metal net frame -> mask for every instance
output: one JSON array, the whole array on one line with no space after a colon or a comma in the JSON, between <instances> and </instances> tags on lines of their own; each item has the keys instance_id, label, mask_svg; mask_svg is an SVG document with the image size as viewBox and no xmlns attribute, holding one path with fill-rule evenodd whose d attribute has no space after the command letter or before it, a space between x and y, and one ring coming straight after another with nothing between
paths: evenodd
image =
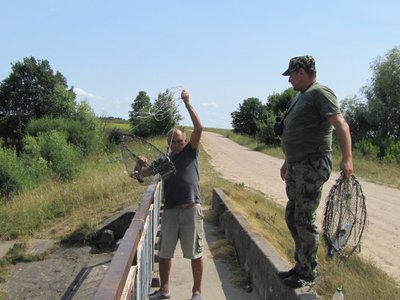
<instances>
[{"instance_id":1,"label":"metal net frame","mask_svg":"<svg viewBox=\"0 0 400 300\"><path fill-rule=\"evenodd\" d=\"M366 226L367 214L365 201L365 197L358 179L353 175L349 178L345 178L344 173L341 172L335 183L330 190L326 203L324 215L323 228L323 232L324 238L328 246L328 255L332 257L335 253L341 258L348 258L355 252L361 252L361 239Z\"/></svg>"},{"instance_id":2,"label":"metal net frame","mask_svg":"<svg viewBox=\"0 0 400 300\"><path fill-rule=\"evenodd\" d=\"M154 174L160 174L162 179L168 179L171 175L175 174L175 167L172 161L170 160L169 155L164 153L154 145L145 139L131 134L125 134L121 136L121 140L119 144L121 152L122 160L126 168L128 175L132 177L134 175L140 183L146 184L150 182L150 179L146 179L141 173L141 169L144 165L141 156L144 156L147 160L147 164L152 170Z\"/></svg>"}]
</instances>

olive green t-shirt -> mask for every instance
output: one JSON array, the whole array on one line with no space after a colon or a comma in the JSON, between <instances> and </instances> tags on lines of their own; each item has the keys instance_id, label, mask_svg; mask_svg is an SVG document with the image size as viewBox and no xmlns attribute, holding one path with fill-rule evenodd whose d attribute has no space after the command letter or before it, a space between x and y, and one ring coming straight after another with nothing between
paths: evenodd
<instances>
[{"instance_id":1,"label":"olive green t-shirt","mask_svg":"<svg viewBox=\"0 0 400 300\"><path fill-rule=\"evenodd\" d=\"M332 133L333 127L325 117L340 113L336 96L331 89L318 83L314 83L305 92L298 92L291 102L292 109L289 112L284 121L284 129L282 137L282 146L287 162L295 162L300 161L311 155L322 155L332 152Z\"/></svg>"}]
</instances>

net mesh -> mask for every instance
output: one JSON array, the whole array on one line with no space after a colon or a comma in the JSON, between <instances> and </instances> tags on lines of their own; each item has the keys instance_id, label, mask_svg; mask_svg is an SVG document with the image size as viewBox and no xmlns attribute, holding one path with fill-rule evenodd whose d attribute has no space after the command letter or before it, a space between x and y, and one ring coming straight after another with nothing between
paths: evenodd
<instances>
[{"instance_id":1,"label":"net mesh","mask_svg":"<svg viewBox=\"0 0 400 300\"><path fill-rule=\"evenodd\" d=\"M332 187L327 198L325 210L323 227L324 231L324 236L329 248L330 255L333 255L335 252L341 257L347 258L356 251L360 251L360 245L361 239L366 223L366 211L365 198L360 183L354 175L347 179L342 172Z\"/></svg>"},{"instance_id":2,"label":"net mesh","mask_svg":"<svg viewBox=\"0 0 400 300\"><path fill-rule=\"evenodd\" d=\"M151 143L145 139L132 135L123 135L121 139L120 146L122 161L124 162L128 175L131 176L136 173L136 177L140 183L148 184L151 180L149 177L142 177L141 170L142 166L147 166L151 168L154 174L160 174L162 179L166 179L170 176L175 173L175 168L168 155L164 153ZM146 163L143 162L145 159Z\"/></svg>"},{"instance_id":3,"label":"net mesh","mask_svg":"<svg viewBox=\"0 0 400 300\"><path fill-rule=\"evenodd\" d=\"M153 118L157 121L162 121L167 118L176 111L178 106L182 103L180 95L184 88L181 86L172 87L167 89L157 100L155 104L151 106L151 108L147 110L143 109L138 116L141 119Z\"/></svg>"}]
</instances>

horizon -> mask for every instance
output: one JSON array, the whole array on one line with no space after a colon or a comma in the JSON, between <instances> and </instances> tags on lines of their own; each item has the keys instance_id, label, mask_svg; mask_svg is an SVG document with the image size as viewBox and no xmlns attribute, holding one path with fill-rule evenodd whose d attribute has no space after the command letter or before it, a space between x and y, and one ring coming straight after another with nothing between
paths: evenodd
<instances>
[{"instance_id":1,"label":"horizon","mask_svg":"<svg viewBox=\"0 0 400 300\"><path fill-rule=\"evenodd\" d=\"M153 102L159 93L171 88L181 86L189 91L192 103L206 127L213 128L231 129L231 113L237 110L242 102L249 98L258 98L264 105L269 95L282 92L291 86L281 74L287 68L290 58L301 55L313 55L316 61L318 81L332 89L340 101L348 97L362 97L360 89L370 82L372 75L370 64L400 44L397 33L400 23L397 13L400 3L394 0L374 1L339 1L323 4L313 0L306 4L288 0L277 3L269 3L259 0L246 3L238 0L213 2L189 3L175 0L166 2L154 1L150 4L126 1L90 3L72 0L67 3L55 3L49 0L31 1L17 0L1 4L2 17L0 24L5 29L0 54L0 81L4 80L11 72L11 64L32 56L36 59L48 60L53 71L59 71L67 80L69 87L74 87L78 101L86 100L98 116L110 116L127 119L131 106L139 91L145 91ZM179 112L184 118L181 125L190 124L190 117L180 104Z\"/></svg>"}]
</instances>

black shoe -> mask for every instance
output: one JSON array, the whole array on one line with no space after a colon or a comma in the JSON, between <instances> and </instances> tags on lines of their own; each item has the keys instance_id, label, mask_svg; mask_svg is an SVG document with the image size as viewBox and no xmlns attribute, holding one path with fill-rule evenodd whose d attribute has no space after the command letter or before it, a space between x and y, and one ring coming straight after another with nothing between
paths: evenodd
<instances>
[{"instance_id":1,"label":"black shoe","mask_svg":"<svg viewBox=\"0 0 400 300\"><path fill-rule=\"evenodd\" d=\"M295 288L300 288L306 286L311 286L315 283L313 278L303 277L301 277L297 275L293 275L289 277L288 277L283 280L284 284L290 287Z\"/></svg>"},{"instance_id":2,"label":"black shoe","mask_svg":"<svg viewBox=\"0 0 400 300\"><path fill-rule=\"evenodd\" d=\"M284 279L297 274L296 268L295 267L287 271L283 271L279 272L278 273L279 278Z\"/></svg>"}]
</instances>

